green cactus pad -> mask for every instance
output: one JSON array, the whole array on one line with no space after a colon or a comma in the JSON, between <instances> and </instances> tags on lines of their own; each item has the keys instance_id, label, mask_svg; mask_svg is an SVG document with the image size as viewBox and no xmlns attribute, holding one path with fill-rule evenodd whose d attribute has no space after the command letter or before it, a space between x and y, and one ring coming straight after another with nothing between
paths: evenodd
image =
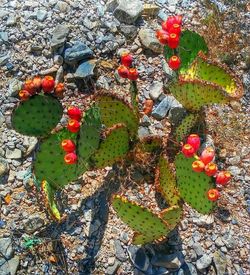
<instances>
[{"instance_id":1,"label":"green cactus pad","mask_svg":"<svg viewBox=\"0 0 250 275\"><path fill-rule=\"evenodd\" d=\"M171 171L171 169L167 160L164 156L160 156L159 161L159 163L156 172L155 182L157 190L160 192L166 201L170 206L177 205L180 199L179 193L178 189L176 185L176 180L173 171Z\"/></svg>"},{"instance_id":2,"label":"green cactus pad","mask_svg":"<svg viewBox=\"0 0 250 275\"><path fill-rule=\"evenodd\" d=\"M177 185L179 189L181 197L188 204L199 212L203 214L208 214L214 209L215 203L208 200L207 195L208 190L215 188L215 184L213 182L212 178L207 176L205 173L197 173L192 170L192 162L195 161L195 158L187 158L181 153L176 156L175 162L176 170Z\"/></svg>"},{"instance_id":3,"label":"green cactus pad","mask_svg":"<svg viewBox=\"0 0 250 275\"><path fill-rule=\"evenodd\" d=\"M174 133L174 137L178 143L184 140L190 133L190 132L192 129L197 123L199 119L200 114L198 113L196 114L188 114L181 122L179 126L175 129Z\"/></svg>"},{"instance_id":4,"label":"green cactus pad","mask_svg":"<svg viewBox=\"0 0 250 275\"><path fill-rule=\"evenodd\" d=\"M135 81L131 81L130 86L131 101L134 108L136 108L137 113L138 111L138 106L137 97L138 93L137 82Z\"/></svg>"},{"instance_id":5,"label":"green cactus pad","mask_svg":"<svg viewBox=\"0 0 250 275\"><path fill-rule=\"evenodd\" d=\"M186 30L181 33L180 43L178 49L178 56L179 56L181 60L181 64L180 69L181 71L185 71L196 57L199 52L201 51L205 53L205 55L208 51L208 48L204 39L204 38L197 33L192 31ZM175 55L174 50L168 47L169 46L164 46L164 55L167 61L169 60L171 56Z\"/></svg>"},{"instance_id":6,"label":"green cactus pad","mask_svg":"<svg viewBox=\"0 0 250 275\"><path fill-rule=\"evenodd\" d=\"M162 145L162 138L158 136L148 136L141 139L138 145L143 151L153 153L157 152L161 149Z\"/></svg>"},{"instance_id":7,"label":"green cactus pad","mask_svg":"<svg viewBox=\"0 0 250 275\"><path fill-rule=\"evenodd\" d=\"M216 85L200 80L188 80L180 79L179 82L172 83L169 87L170 91L176 98L188 111L192 112L196 112L200 110L202 106L209 104L218 103L222 104L228 102L228 98L225 92Z\"/></svg>"},{"instance_id":8,"label":"green cactus pad","mask_svg":"<svg viewBox=\"0 0 250 275\"><path fill-rule=\"evenodd\" d=\"M160 214L161 218L165 221L166 221L169 226L169 228L174 229L179 222L181 218L182 212L182 208L176 205L175 205L163 210Z\"/></svg>"},{"instance_id":9,"label":"green cactus pad","mask_svg":"<svg viewBox=\"0 0 250 275\"><path fill-rule=\"evenodd\" d=\"M57 99L50 95L35 95L30 98L26 101L21 102L18 107L14 111L12 117L12 124L15 130L25 135L32 136L45 136L50 133L53 128L58 124L61 118L63 113L63 109L61 103Z\"/></svg>"},{"instance_id":10,"label":"green cactus pad","mask_svg":"<svg viewBox=\"0 0 250 275\"><path fill-rule=\"evenodd\" d=\"M134 230L142 235L139 240L132 241L136 244L142 244L153 241L160 238L160 237L164 236L169 232L169 228L167 226L157 215L153 213L148 209L138 205L134 202L128 201L126 198L118 196L114 196L112 203L113 207L116 211L119 217Z\"/></svg>"},{"instance_id":11,"label":"green cactus pad","mask_svg":"<svg viewBox=\"0 0 250 275\"><path fill-rule=\"evenodd\" d=\"M111 94L105 93L104 92L102 93L96 97L97 103L97 107L99 107L100 108L101 120L103 124L107 127L110 127L118 123L123 123L127 126L129 133L130 131L130 136L134 136L137 135L138 126L139 120L137 115L132 106L123 99Z\"/></svg>"},{"instance_id":12,"label":"green cactus pad","mask_svg":"<svg viewBox=\"0 0 250 275\"><path fill-rule=\"evenodd\" d=\"M86 112L84 117L84 121L80 129L77 144L78 165L83 166L81 165L88 166L88 160L90 157L95 151L99 147L101 128L101 123L99 109L93 106L88 110Z\"/></svg>"},{"instance_id":13,"label":"green cactus pad","mask_svg":"<svg viewBox=\"0 0 250 275\"><path fill-rule=\"evenodd\" d=\"M52 188L48 182L44 180L41 185L41 189L45 203L46 207L49 212L49 213L54 220L59 221L61 220L61 216L56 204L54 197L55 197L55 189Z\"/></svg>"},{"instance_id":14,"label":"green cactus pad","mask_svg":"<svg viewBox=\"0 0 250 275\"><path fill-rule=\"evenodd\" d=\"M71 133L64 129L59 132L51 135L46 139L42 142L39 150L36 155L34 166L34 172L38 181L47 180L55 190L62 188L66 185L72 181L77 179L79 175L83 174L88 168L81 163L81 165L73 164L69 165L64 163L64 159L65 153L61 147L61 137L67 138L67 133L71 139Z\"/></svg>"},{"instance_id":15,"label":"green cactus pad","mask_svg":"<svg viewBox=\"0 0 250 275\"><path fill-rule=\"evenodd\" d=\"M226 66L208 60L201 52L198 57L194 61L190 67L183 76L186 79L199 79L214 83L222 87L231 98L238 98L242 97L243 93L243 87L241 83Z\"/></svg>"},{"instance_id":16,"label":"green cactus pad","mask_svg":"<svg viewBox=\"0 0 250 275\"><path fill-rule=\"evenodd\" d=\"M127 153L129 149L129 135L127 129L127 127L123 124L117 124L107 130L104 134L105 136L104 140L100 143L100 147L99 148L95 153L92 158L95 168L100 168L108 166L110 166L116 162L117 161L123 158Z\"/></svg>"}]
</instances>

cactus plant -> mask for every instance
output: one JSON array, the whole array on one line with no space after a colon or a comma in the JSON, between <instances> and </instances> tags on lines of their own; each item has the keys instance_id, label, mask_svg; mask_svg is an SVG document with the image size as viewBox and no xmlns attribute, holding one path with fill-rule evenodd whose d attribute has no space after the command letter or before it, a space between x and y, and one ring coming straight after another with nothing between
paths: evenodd
<instances>
[{"instance_id":1,"label":"cactus plant","mask_svg":"<svg viewBox=\"0 0 250 275\"><path fill-rule=\"evenodd\" d=\"M103 167L111 165L122 158L124 158L127 153L129 149L129 137L126 125L121 123L113 126L104 131L103 136L104 136L104 140L100 143L100 146L98 150L97 150L92 158L92 162L94 163L94 167L97 168L103 168Z\"/></svg>"},{"instance_id":2,"label":"cactus plant","mask_svg":"<svg viewBox=\"0 0 250 275\"><path fill-rule=\"evenodd\" d=\"M136 231L133 241L134 244L144 244L165 237L176 225L179 220L180 216L180 211L175 208L171 208L168 213L173 212L169 217L164 216L164 220L158 215L153 213L148 209L128 200L124 197L117 195L113 197L112 204L113 207L122 220L126 223L133 229ZM176 223L173 222L175 213L176 215Z\"/></svg>"},{"instance_id":3,"label":"cactus plant","mask_svg":"<svg viewBox=\"0 0 250 275\"><path fill-rule=\"evenodd\" d=\"M160 152L163 146L163 142L161 137L157 136L147 136L142 138L141 137L139 144L138 142L137 147L145 152L156 153L156 152Z\"/></svg>"},{"instance_id":4,"label":"cactus plant","mask_svg":"<svg viewBox=\"0 0 250 275\"><path fill-rule=\"evenodd\" d=\"M188 69L189 66L196 57L199 52L201 51L207 54L208 50L208 49L205 41L203 37L201 37L198 33L188 30L186 30L181 33L180 39L180 43L178 49L178 56L180 57L181 61L180 71L184 71ZM169 48L168 46L164 46L164 55L167 61L168 60L173 56L173 49Z\"/></svg>"},{"instance_id":5,"label":"cactus plant","mask_svg":"<svg viewBox=\"0 0 250 275\"><path fill-rule=\"evenodd\" d=\"M50 95L42 95L38 95L32 96L29 100L21 102L18 106L14 111L12 117L12 124L15 130L25 135L32 136L44 136L48 135L53 128L58 124L62 116L63 112L62 107L60 103L57 99Z\"/></svg>"}]
</instances>

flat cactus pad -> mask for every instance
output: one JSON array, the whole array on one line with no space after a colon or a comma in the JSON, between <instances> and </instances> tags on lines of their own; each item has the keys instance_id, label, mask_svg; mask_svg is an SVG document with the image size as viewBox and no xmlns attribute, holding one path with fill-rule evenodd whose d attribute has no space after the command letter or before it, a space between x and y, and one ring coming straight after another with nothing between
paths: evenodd
<instances>
[{"instance_id":1,"label":"flat cactus pad","mask_svg":"<svg viewBox=\"0 0 250 275\"><path fill-rule=\"evenodd\" d=\"M201 52L194 61L190 67L183 76L186 79L197 79L204 80L209 82L214 83L221 87L225 90L229 97L234 98L238 98L242 97L243 93L243 87L239 79L225 66L213 61L208 60Z\"/></svg>"},{"instance_id":2,"label":"flat cactus pad","mask_svg":"<svg viewBox=\"0 0 250 275\"><path fill-rule=\"evenodd\" d=\"M176 180L173 172L171 169L167 160L164 156L160 156L158 165L156 171L155 183L157 189L162 195L166 201L170 206L177 205L180 199L179 193L178 189L176 185Z\"/></svg>"},{"instance_id":3,"label":"flat cactus pad","mask_svg":"<svg viewBox=\"0 0 250 275\"><path fill-rule=\"evenodd\" d=\"M34 172L38 181L42 182L44 180L48 181L54 189L58 189L62 188L66 185L72 181L77 179L79 175L84 173L88 168L83 166L84 165L79 166L76 164L69 165L65 164L64 159L65 152L61 149L61 141L62 131L64 138L67 138L67 132L71 139L71 133L64 129L60 132L51 135L46 139L42 142L39 150L36 155L36 158L34 164Z\"/></svg>"},{"instance_id":4,"label":"flat cactus pad","mask_svg":"<svg viewBox=\"0 0 250 275\"><path fill-rule=\"evenodd\" d=\"M144 152L148 152L153 153L157 152L161 149L162 145L162 138L158 136L147 136L141 139L140 140L139 145L138 143L139 148L143 150Z\"/></svg>"},{"instance_id":5,"label":"flat cactus pad","mask_svg":"<svg viewBox=\"0 0 250 275\"><path fill-rule=\"evenodd\" d=\"M12 117L12 124L14 129L22 134L30 136L45 136L50 133L53 128L58 124L61 118L63 113L63 109L61 104L57 99L50 95L35 95L30 98L26 101L21 102L18 107L14 111Z\"/></svg>"},{"instance_id":6,"label":"flat cactus pad","mask_svg":"<svg viewBox=\"0 0 250 275\"><path fill-rule=\"evenodd\" d=\"M163 210L160 214L161 218L165 221L166 221L169 227L169 228L174 229L179 222L181 218L182 212L182 208L176 205L175 205Z\"/></svg>"},{"instance_id":7,"label":"flat cactus pad","mask_svg":"<svg viewBox=\"0 0 250 275\"><path fill-rule=\"evenodd\" d=\"M135 231L142 235L139 240L133 242L136 244L142 244L153 241L162 237L166 235L169 231L168 226L155 214L150 211L150 210L139 205L134 202L129 201L125 198L120 196L113 196L112 206L116 211L119 217Z\"/></svg>"},{"instance_id":8,"label":"flat cactus pad","mask_svg":"<svg viewBox=\"0 0 250 275\"><path fill-rule=\"evenodd\" d=\"M178 143L184 140L190 133L192 129L197 123L199 119L200 113L194 114L190 113L192 114L188 114L181 122L175 130L174 133L174 137Z\"/></svg>"},{"instance_id":9,"label":"flat cactus pad","mask_svg":"<svg viewBox=\"0 0 250 275\"><path fill-rule=\"evenodd\" d=\"M54 220L59 221L61 220L61 216L56 204L54 197L55 197L55 193L56 191L52 188L48 182L44 180L41 185L41 189L46 207L49 212L49 213Z\"/></svg>"},{"instance_id":10,"label":"flat cactus pad","mask_svg":"<svg viewBox=\"0 0 250 275\"><path fill-rule=\"evenodd\" d=\"M208 200L207 195L208 190L215 188L215 184L213 182L211 177L209 177L204 173L197 173L192 170L192 162L195 161L195 158L187 158L181 153L176 156L175 163L176 169L177 185L180 192L181 198L193 208L199 212L203 214L208 214L214 209L215 203Z\"/></svg>"},{"instance_id":11,"label":"flat cactus pad","mask_svg":"<svg viewBox=\"0 0 250 275\"><path fill-rule=\"evenodd\" d=\"M139 120L137 114L134 110L132 106L123 99L117 96L104 93L102 93L96 97L97 102L97 106L100 110L101 120L103 124L107 127L110 127L118 123L123 123L127 126L129 133L130 131L130 136L135 136L137 133Z\"/></svg>"},{"instance_id":12,"label":"flat cactus pad","mask_svg":"<svg viewBox=\"0 0 250 275\"><path fill-rule=\"evenodd\" d=\"M188 80L180 79L180 81L176 82L169 86L169 90L176 98L188 111L192 112L196 112L200 110L202 106L215 103L220 103L222 104L228 102L228 98L224 90L220 88L216 85L200 80Z\"/></svg>"},{"instance_id":13,"label":"flat cactus pad","mask_svg":"<svg viewBox=\"0 0 250 275\"><path fill-rule=\"evenodd\" d=\"M95 168L102 168L106 166L109 166L113 164L117 161L123 158L127 153L129 149L129 136L127 128L125 125L120 123L115 125L104 132L104 136L105 136L103 141L101 141L99 148L95 153L92 158L93 163Z\"/></svg>"},{"instance_id":14,"label":"flat cactus pad","mask_svg":"<svg viewBox=\"0 0 250 275\"><path fill-rule=\"evenodd\" d=\"M204 38L197 33L196 33L192 31L186 30L181 33L180 43L178 49L178 56L179 56L181 60L181 64L180 69L181 71L185 71L191 63L196 57L199 52L201 51L205 53L205 55L208 51L208 48L204 39ZM173 49L169 48L168 46L164 46L164 55L167 61L171 58L170 57L174 55Z\"/></svg>"},{"instance_id":15,"label":"flat cactus pad","mask_svg":"<svg viewBox=\"0 0 250 275\"><path fill-rule=\"evenodd\" d=\"M88 160L90 157L95 151L99 147L101 128L101 123L99 109L93 106L88 110L86 111L83 124L81 126L79 134L77 141L78 166L87 166L88 164Z\"/></svg>"}]
</instances>

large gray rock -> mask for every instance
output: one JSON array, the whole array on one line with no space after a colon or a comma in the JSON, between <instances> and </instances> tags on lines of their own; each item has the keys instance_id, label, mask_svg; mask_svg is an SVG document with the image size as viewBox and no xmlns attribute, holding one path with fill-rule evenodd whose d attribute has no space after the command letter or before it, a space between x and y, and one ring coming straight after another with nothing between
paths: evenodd
<instances>
[{"instance_id":1,"label":"large gray rock","mask_svg":"<svg viewBox=\"0 0 250 275\"><path fill-rule=\"evenodd\" d=\"M227 259L225 255L221 252L220 251L216 251L215 253L214 251L213 257L213 261L218 275L222 275L225 274L227 265Z\"/></svg>"},{"instance_id":2,"label":"large gray rock","mask_svg":"<svg viewBox=\"0 0 250 275\"><path fill-rule=\"evenodd\" d=\"M119 3L118 7L114 10L114 15L120 22L128 24L133 24L142 13L143 9L143 4L141 1L137 0L120 0Z\"/></svg>"},{"instance_id":3,"label":"large gray rock","mask_svg":"<svg viewBox=\"0 0 250 275\"><path fill-rule=\"evenodd\" d=\"M204 254L201 258L196 261L196 266L199 271L202 271L208 267L209 267L212 262L212 256L211 258L208 254Z\"/></svg>"},{"instance_id":4,"label":"large gray rock","mask_svg":"<svg viewBox=\"0 0 250 275\"><path fill-rule=\"evenodd\" d=\"M65 43L68 35L69 33L69 28L65 25L57 25L53 32L52 38L51 41L51 49L55 51L63 46L64 46Z\"/></svg>"},{"instance_id":5,"label":"large gray rock","mask_svg":"<svg viewBox=\"0 0 250 275\"><path fill-rule=\"evenodd\" d=\"M19 80L16 78L12 78L11 80L10 78L9 84L8 82L9 86L7 94L9 96L17 96L18 92L21 90L23 83Z\"/></svg>"},{"instance_id":6,"label":"large gray rock","mask_svg":"<svg viewBox=\"0 0 250 275\"><path fill-rule=\"evenodd\" d=\"M153 109L152 116L155 118L159 120L160 120L166 117L167 114L170 108L169 98L167 97L166 96L154 110Z\"/></svg>"},{"instance_id":7,"label":"large gray rock","mask_svg":"<svg viewBox=\"0 0 250 275\"><path fill-rule=\"evenodd\" d=\"M139 31L139 37L142 44L146 49L150 49L152 51L156 53L161 53L162 51L162 46L157 39L155 35L155 32L151 29L144 28Z\"/></svg>"},{"instance_id":8,"label":"large gray rock","mask_svg":"<svg viewBox=\"0 0 250 275\"><path fill-rule=\"evenodd\" d=\"M93 52L87 45L80 41L76 41L72 47L65 50L64 57L65 62L69 64L74 64L82 60L87 59L93 56Z\"/></svg>"},{"instance_id":9,"label":"large gray rock","mask_svg":"<svg viewBox=\"0 0 250 275\"><path fill-rule=\"evenodd\" d=\"M121 24L119 28L120 28L120 32L128 39L132 39L136 37L137 33L138 30L136 26L132 25Z\"/></svg>"},{"instance_id":10,"label":"large gray rock","mask_svg":"<svg viewBox=\"0 0 250 275\"><path fill-rule=\"evenodd\" d=\"M0 255L1 255L7 260L11 259L13 255L14 251L13 249L12 242L11 238L1 238L0 241Z\"/></svg>"},{"instance_id":11,"label":"large gray rock","mask_svg":"<svg viewBox=\"0 0 250 275\"><path fill-rule=\"evenodd\" d=\"M22 151L20 149L16 149L12 150L8 148L6 150L6 155L5 155L7 159L20 159L22 156Z\"/></svg>"},{"instance_id":12,"label":"large gray rock","mask_svg":"<svg viewBox=\"0 0 250 275\"><path fill-rule=\"evenodd\" d=\"M87 60L89 61L84 61L84 62L80 64L76 71L74 75L76 77L74 78L78 78L82 79L90 77L94 75L94 71L96 64L96 60Z\"/></svg>"},{"instance_id":13,"label":"large gray rock","mask_svg":"<svg viewBox=\"0 0 250 275\"><path fill-rule=\"evenodd\" d=\"M44 225L44 220L40 217L37 215L32 215L34 216L30 216L26 222L24 224L24 228L27 233L31 234L38 230L39 229Z\"/></svg>"},{"instance_id":14,"label":"large gray rock","mask_svg":"<svg viewBox=\"0 0 250 275\"><path fill-rule=\"evenodd\" d=\"M158 254L154 256L153 257L151 263L156 266L159 266L174 270L179 269L184 262L184 257L182 253L178 252L175 253L167 255Z\"/></svg>"},{"instance_id":15,"label":"large gray rock","mask_svg":"<svg viewBox=\"0 0 250 275\"><path fill-rule=\"evenodd\" d=\"M154 81L149 87L149 95L153 100L157 100L163 92L163 83L158 81Z\"/></svg>"},{"instance_id":16,"label":"large gray rock","mask_svg":"<svg viewBox=\"0 0 250 275\"><path fill-rule=\"evenodd\" d=\"M134 246L130 245L127 250L130 258L135 267L142 271L147 271L150 265L150 262L148 257L146 253L144 248L142 246L141 248Z\"/></svg>"}]
</instances>

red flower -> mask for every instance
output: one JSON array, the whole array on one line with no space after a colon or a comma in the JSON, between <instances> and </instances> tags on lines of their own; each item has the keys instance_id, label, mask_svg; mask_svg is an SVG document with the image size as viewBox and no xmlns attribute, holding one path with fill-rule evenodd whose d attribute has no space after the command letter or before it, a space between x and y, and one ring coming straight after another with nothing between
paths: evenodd
<instances>
[{"instance_id":1,"label":"red flower","mask_svg":"<svg viewBox=\"0 0 250 275\"><path fill-rule=\"evenodd\" d=\"M161 29L158 29L155 33L156 38L159 39L160 36L163 35L168 35L168 32Z\"/></svg>"},{"instance_id":2,"label":"red flower","mask_svg":"<svg viewBox=\"0 0 250 275\"><path fill-rule=\"evenodd\" d=\"M66 164L75 164L77 161L77 155L74 153L69 153L65 155L64 160Z\"/></svg>"},{"instance_id":3,"label":"red flower","mask_svg":"<svg viewBox=\"0 0 250 275\"><path fill-rule=\"evenodd\" d=\"M184 156L188 158L193 157L193 156L195 152L194 148L189 144L185 144L184 146L183 144L182 150L182 154L183 152Z\"/></svg>"},{"instance_id":4,"label":"red flower","mask_svg":"<svg viewBox=\"0 0 250 275\"><path fill-rule=\"evenodd\" d=\"M26 80L23 86L23 90L24 90L28 91L30 95L34 95L36 91L36 89L34 85L33 80Z\"/></svg>"},{"instance_id":5,"label":"red flower","mask_svg":"<svg viewBox=\"0 0 250 275\"><path fill-rule=\"evenodd\" d=\"M220 196L220 194L218 190L216 189L210 189L207 194L208 200L213 201L217 201Z\"/></svg>"},{"instance_id":6,"label":"red flower","mask_svg":"<svg viewBox=\"0 0 250 275\"><path fill-rule=\"evenodd\" d=\"M55 82L53 77L51 76L45 76L42 81L42 88L45 93L49 93L52 92L55 86Z\"/></svg>"},{"instance_id":7,"label":"red flower","mask_svg":"<svg viewBox=\"0 0 250 275\"><path fill-rule=\"evenodd\" d=\"M123 65L120 65L117 70L120 77L124 78L128 78L129 71L127 67Z\"/></svg>"},{"instance_id":8,"label":"red flower","mask_svg":"<svg viewBox=\"0 0 250 275\"><path fill-rule=\"evenodd\" d=\"M196 134L190 134L187 139L187 143L191 145L192 145L195 150L195 152L199 149L200 145L200 137Z\"/></svg>"},{"instance_id":9,"label":"red flower","mask_svg":"<svg viewBox=\"0 0 250 275\"><path fill-rule=\"evenodd\" d=\"M74 133L78 132L80 128L80 124L77 120L73 119L70 119L68 123L67 128L70 132Z\"/></svg>"},{"instance_id":10,"label":"red flower","mask_svg":"<svg viewBox=\"0 0 250 275\"><path fill-rule=\"evenodd\" d=\"M71 140L67 139L68 140L63 140L61 143L62 149L66 152L70 153L74 151L75 151L76 145L75 147L75 143Z\"/></svg>"},{"instance_id":11,"label":"red flower","mask_svg":"<svg viewBox=\"0 0 250 275\"><path fill-rule=\"evenodd\" d=\"M176 23L172 25L169 29L169 33L174 33L178 35L179 36L181 32L181 26L178 24Z\"/></svg>"},{"instance_id":12,"label":"red flower","mask_svg":"<svg viewBox=\"0 0 250 275\"><path fill-rule=\"evenodd\" d=\"M169 67L174 70L176 70L180 67L181 63L181 61L179 57L177 56L172 56L168 62Z\"/></svg>"},{"instance_id":13,"label":"red flower","mask_svg":"<svg viewBox=\"0 0 250 275\"><path fill-rule=\"evenodd\" d=\"M204 170L205 170L206 175L211 176L215 175L217 173L218 169L216 164L211 162L206 165Z\"/></svg>"},{"instance_id":14,"label":"red flower","mask_svg":"<svg viewBox=\"0 0 250 275\"><path fill-rule=\"evenodd\" d=\"M220 171L216 176L216 183L225 186L223 185L227 185L231 178L231 173L228 171Z\"/></svg>"},{"instance_id":15,"label":"red flower","mask_svg":"<svg viewBox=\"0 0 250 275\"><path fill-rule=\"evenodd\" d=\"M136 68L130 68L129 71L128 75L128 79L132 80L133 81L137 80L139 76L139 74Z\"/></svg>"},{"instance_id":16,"label":"red flower","mask_svg":"<svg viewBox=\"0 0 250 275\"><path fill-rule=\"evenodd\" d=\"M19 96L22 102L23 101L28 100L29 96L30 98L30 93L26 90L20 90L19 92Z\"/></svg>"},{"instance_id":17,"label":"red flower","mask_svg":"<svg viewBox=\"0 0 250 275\"><path fill-rule=\"evenodd\" d=\"M42 83L42 80L40 76L35 76L33 79L33 83L34 87L38 93L40 91Z\"/></svg>"},{"instance_id":18,"label":"red flower","mask_svg":"<svg viewBox=\"0 0 250 275\"><path fill-rule=\"evenodd\" d=\"M81 120L81 115L82 117L81 110L79 108L72 106L70 106L67 111L68 116L72 119L79 121Z\"/></svg>"},{"instance_id":19,"label":"red flower","mask_svg":"<svg viewBox=\"0 0 250 275\"><path fill-rule=\"evenodd\" d=\"M204 170L205 166L203 162L199 160L195 161L192 163L192 168L194 172L202 172Z\"/></svg>"},{"instance_id":20,"label":"red flower","mask_svg":"<svg viewBox=\"0 0 250 275\"><path fill-rule=\"evenodd\" d=\"M175 16L169 16L165 22L164 27L165 30L169 31L171 27L175 24L177 24L181 26L182 22L182 17L181 15L177 15Z\"/></svg>"},{"instance_id":21,"label":"red flower","mask_svg":"<svg viewBox=\"0 0 250 275\"><path fill-rule=\"evenodd\" d=\"M173 49L177 48L179 44L179 36L175 33L170 33L169 35L168 46Z\"/></svg>"},{"instance_id":22,"label":"red flower","mask_svg":"<svg viewBox=\"0 0 250 275\"><path fill-rule=\"evenodd\" d=\"M128 53L123 53L121 56L121 64L127 67L130 67L132 65L133 59L132 55Z\"/></svg>"},{"instance_id":23,"label":"red flower","mask_svg":"<svg viewBox=\"0 0 250 275\"><path fill-rule=\"evenodd\" d=\"M214 159L215 153L214 149L212 147L209 147L205 148L201 154L200 159L205 165L212 161Z\"/></svg>"}]
</instances>

